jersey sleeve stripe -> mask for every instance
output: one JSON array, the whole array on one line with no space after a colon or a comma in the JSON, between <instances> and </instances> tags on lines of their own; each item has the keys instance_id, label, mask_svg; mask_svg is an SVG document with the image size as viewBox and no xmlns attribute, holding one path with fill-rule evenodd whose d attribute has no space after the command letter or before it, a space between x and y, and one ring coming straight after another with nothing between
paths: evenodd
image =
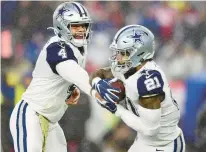
<instances>
[{"instance_id":1,"label":"jersey sleeve stripe","mask_svg":"<svg viewBox=\"0 0 206 152\"><path fill-rule=\"evenodd\" d=\"M83 14L80 9L78 5L74 2L73 3L73 4L77 9L79 11L80 17L82 17L82 13Z\"/></svg>"},{"instance_id":2,"label":"jersey sleeve stripe","mask_svg":"<svg viewBox=\"0 0 206 152\"><path fill-rule=\"evenodd\" d=\"M150 94L152 95L148 95L140 96L144 98L153 97L158 95L160 94Z\"/></svg>"},{"instance_id":3,"label":"jersey sleeve stripe","mask_svg":"<svg viewBox=\"0 0 206 152\"><path fill-rule=\"evenodd\" d=\"M80 5L84 11L85 16L87 16L87 14L85 8L81 5Z\"/></svg>"}]
</instances>

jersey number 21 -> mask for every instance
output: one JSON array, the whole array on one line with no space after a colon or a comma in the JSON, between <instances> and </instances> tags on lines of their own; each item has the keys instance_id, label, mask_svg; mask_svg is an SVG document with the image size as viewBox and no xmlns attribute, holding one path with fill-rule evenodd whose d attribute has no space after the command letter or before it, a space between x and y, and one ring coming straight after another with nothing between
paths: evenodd
<instances>
[{"instance_id":1,"label":"jersey number 21","mask_svg":"<svg viewBox=\"0 0 206 152\"><path fill-rule=\"evenodd\" d=\"M162 87L161 86L161 85L157 77L153 77L155 78L150 78L145 80L144 82L148 91L150 91L154 89Z\"/></svg>"}]
</instances>

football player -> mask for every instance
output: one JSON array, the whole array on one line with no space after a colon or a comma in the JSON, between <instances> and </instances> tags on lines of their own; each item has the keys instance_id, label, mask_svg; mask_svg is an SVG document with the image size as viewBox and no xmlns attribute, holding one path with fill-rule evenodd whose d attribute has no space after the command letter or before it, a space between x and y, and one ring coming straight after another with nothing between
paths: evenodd
<instances>
[{"instance_id":1,"label":"football player","mask_svg":"<svg viewBox=\"0 0 206 152\"><path fill-rule=\"evenodd\" d=\"M102 97L97 99L98 103L103 107L122 119L128 126L137 131L138 135L132 146L130 147L129 152L185 152L185 144L182 130L177 126L180 118L180 113L177 102L173 99L168 82L164 73L158 65L154 62L153 57L155 52L154 43L154 36L152 32L143 26L137 25L129 25L119 30L115 36L109 48L115 53L110 59L111 63L111 67L100 69L93 73L90 78L90 82L94 89L92 93ZM104 94L104 90L101 90L102 86L106 87L111 83L109 78L113 78L114 77L119 79L124 83L126 94L125 102L126 108L117 103L112 99L104 98L110 94ZM100 100L101 98L106 100Z\"/></svg>"},{"instance_id":2,"label":"football player","mask_svg":"<svg viewBox=\"0 0 206 152\"><path fill-rule=\"evenodd\" d=\"M90 95L91 87L89 83L89 77L87 73L84 69L87 52L87 45L91 36L91 25L92 21L86 8L82 4L75 2L65 2L57 7L53 15L53 25L52 29L54 30L55 36L50 38L43 48L38 58L33 74L33 78L29 86L23 95L21 101L15 106L10 119L10 128L14 143L15 152L39 152L43 151L50 152L67 152L67 146L63 131L62 130L58 123L69 105L76 104L80 94L79 89Z\"/></svg>"}]
</instances>

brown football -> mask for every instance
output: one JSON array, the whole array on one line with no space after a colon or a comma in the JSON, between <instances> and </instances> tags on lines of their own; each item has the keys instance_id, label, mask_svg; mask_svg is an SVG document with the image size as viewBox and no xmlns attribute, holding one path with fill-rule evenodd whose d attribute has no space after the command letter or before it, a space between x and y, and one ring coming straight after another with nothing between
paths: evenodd
<instances>
[{"instance_id":1,"label":"brown football","mask_svg":"<svg viewBox=\"0 0 206 152\"><path fill-rule=\"evenodd\" d=\"M118 103L124 99L126 95L125 92L125 88L123 82L121 80L117 80L117 81L111 83L111 85L112 87L120 89L120 93L113 93L119 97L119 100L115 102L117 102Z\"/></svg>"}]
</instances>

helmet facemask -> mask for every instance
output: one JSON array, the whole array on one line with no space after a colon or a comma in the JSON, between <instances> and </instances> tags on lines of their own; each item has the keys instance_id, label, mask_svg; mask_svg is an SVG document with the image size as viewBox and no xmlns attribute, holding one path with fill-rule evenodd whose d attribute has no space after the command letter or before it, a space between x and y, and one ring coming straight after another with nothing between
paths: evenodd
<instances>
[{"instance_id":1,"label":"helmet facemask","mask_svg":"<svg viewBox=\"0 0 206 152\"><path fill-rule=\"evenodd\" d=\"M114 54L113 56L109 58L109 59L111 63L111 67L114 72L119 72L123 74L127 72L130 68L132 68L133 65L132 64L131 58L135 53L135 52L134 48L126 48L128 49L120 50L116 49L112 49L112 50Z\"/></svg>"},{"instance_id":2,"label":"helmet facemask","mask_svg":"<svg viewBox=\"0 0 206 152\"><path fill-rule=\"evenodd\" d=\"M70 42L76 46L79 47L85 45L87 45L89 43L91 36L91 23L87 23L87 22L85 23L72 23L68 24L68 26L67 27L70 32ZM86 28L85 32L76 32L72 33L72 28L73 28L72 26L74 25L81 25L85 27Z\"/></svg>"}]
</instances>

